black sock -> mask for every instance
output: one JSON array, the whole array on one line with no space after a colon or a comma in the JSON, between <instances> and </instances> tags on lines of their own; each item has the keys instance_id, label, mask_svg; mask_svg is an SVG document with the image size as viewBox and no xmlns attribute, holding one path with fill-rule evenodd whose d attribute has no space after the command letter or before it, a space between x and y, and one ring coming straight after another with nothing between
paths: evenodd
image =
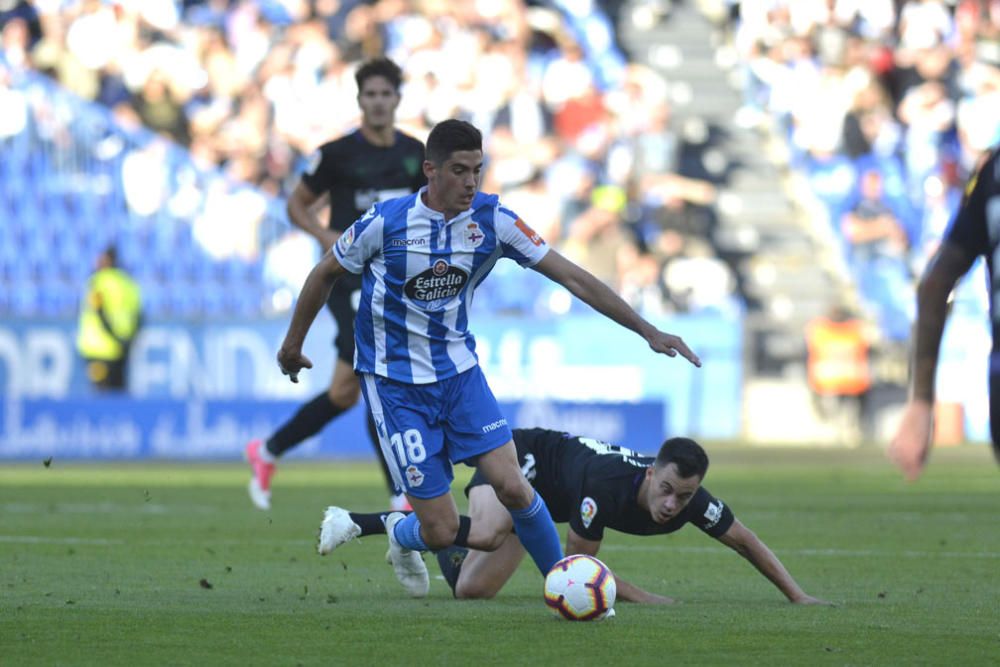
<instances>
[{"instance_id":1,"label":"black sock","mask_svg":"<svg viewBox=\"0 0 1000 667\"><path fill-rule=\"evenodd\" d=\"M468 553L468 549L456 546L452 546L435 553L436 557L443 576L450 587L454 597L456 586L465 557Z\"/></svg>"},{"instance_id":2,"label":"black sock","mask_svg":"<svg viewBox=\"0 0 1000 667\"><path fill-rule=\"evenodd\" d=\"M358 513L350 512L349 515L352 521L362 529L359 537L378 534L386 534L386 529L384 523L384 518L389 512L373 513ZM404 512L404 514L409 514L409 512Z\"/></svg>"},{"instance_id":3,"label":"black sock","mask_svg":"<svg viewBox=\"0 0 1000 667\"><path fill-rule=\"evenodd\" d=\"M350 519L361 529L360 537L377 534L386 534L384 518L389 512L371 513L361 513L349 512ZM464 515L459 515L459 526L453 546L464 548L468 547L468 538L471 527L471 518ZM403 514L410 514L410 512L403 512Z\"/></svg>"},{"instance_id":4,"label":"black sock","mask_svg":"<svg viewBox=\"0 0 1000 667\"><path fill-rule=\"evenodd\" d=\"M330 401L328 394L324 391L303 406L267 440L266 447L271 454L277 457L320 431L326 424L345 410L335 405Z\"/></svg>"},{"instance_id":5,"label":"black sock","mask_svg":"<svg viewBox=\"0 0 1000 667\"><path fill-rule=\"evenodd\" d=\"M468 539L471 526L471 518L464 515L460 515L459 520L459 526L453 545L459 547L468 547Z\"/></svg>"},{"instance_id":6,"label":"black sock","mask_svg":"<svg viewBox=\"0 0 1000 667\"><path fill-rule=\"evenodd\" d=\"M370 412L366 412L367 416L367 428L370 439L376 454L376 458L381 466L385 481L390 495L397 495L403 491L396 487L381 448L378 430L372 417Z\"/></svg>"}]
</instances>

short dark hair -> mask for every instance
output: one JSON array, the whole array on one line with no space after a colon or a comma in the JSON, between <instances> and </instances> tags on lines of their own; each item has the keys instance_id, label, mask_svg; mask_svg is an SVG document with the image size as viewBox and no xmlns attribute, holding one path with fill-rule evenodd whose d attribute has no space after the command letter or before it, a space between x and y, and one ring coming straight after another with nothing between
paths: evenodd
<instances>
[{"instance_id":1,"label":"short dark hair","mask_svg":"<svg viewBox=\"0 0 1000 667\"><path fill-rule=\"evenodd\" d=\"M674 437L667 439L662 445L654 462L655 467L660 468L672 463L676 465L679 475L685 479L694 476L704 479L709 465L707 453L696 441L685 437Z\"/></svg>"},{"instance_id":2,"label":"short dark hair","mask_svg":"<svg viewBox=\"0 0 1000 667\"><path fill-rule=\"evenodd\" d=\"M399 66L389 58L381 57L366 61L355 73L355 78L358 90L360 91L366 81L371 77L380 76L388 80L398 94L402 81L402 72Z\"/></svg>"},{"instance_id":3,"label":"short dark hair","mask_svg":"<svg viewBox=\"0 0 1000 667\"><path fill-rule=\"evenodd\" d=\"M439 166L449 159L455 151L482 151L482 134L476 127L465 121L454 119L450 119L438 123L431 131L426 144L426 159L434 164Z\"/></svg>"}]
</instances>

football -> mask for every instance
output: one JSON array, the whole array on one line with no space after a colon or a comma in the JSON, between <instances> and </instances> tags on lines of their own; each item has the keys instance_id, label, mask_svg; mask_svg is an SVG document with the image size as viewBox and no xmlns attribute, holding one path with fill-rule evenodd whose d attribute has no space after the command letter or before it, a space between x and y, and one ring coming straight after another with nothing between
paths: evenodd
<instances>
[{"instance_id":1,"label":"football","mask_svg":"<svg viewBox=\"0 0 1000 667\"><path fill-rule=\"evenodd\" d=\"M575 621L585 621L602 619L614 615L613 606L616 596L616 581L608 567L598 559L588 555L570 555L560 560L554 565L545 578L544 595L546 605L556 614L562 618Z\"/></svg>"}]
</instances>

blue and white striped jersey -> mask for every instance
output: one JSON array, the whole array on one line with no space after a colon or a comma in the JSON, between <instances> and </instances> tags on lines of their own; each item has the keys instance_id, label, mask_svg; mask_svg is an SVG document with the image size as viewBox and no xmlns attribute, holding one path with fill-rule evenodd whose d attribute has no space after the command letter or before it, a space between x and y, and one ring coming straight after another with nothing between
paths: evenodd
<instances>
[{"instance_id":1,"label":"blue and white striped jersey","mask_svg":"<svg viewBox=\"0 0 1000 667\"><path fill-rule=\"evenodd\" d=\"M421 192L377 203L344 232L331 251L349 272L362 274L362 291L355 327L355 370L411 384L424 384L440 381L476 366L475 339L467 327L474 291L501 257L509 257L525 267L536 265L548 251L547 243L514 213L502 207L497 196L477 192L469 209L446 223L443 214L427 207L421 200Z\"/></svg>"}]
</instances>

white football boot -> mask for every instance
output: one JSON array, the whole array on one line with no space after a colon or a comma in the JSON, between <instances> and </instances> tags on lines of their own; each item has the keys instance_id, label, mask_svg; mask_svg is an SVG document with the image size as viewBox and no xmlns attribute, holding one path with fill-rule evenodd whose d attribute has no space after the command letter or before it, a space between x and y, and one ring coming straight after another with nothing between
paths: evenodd
<instances>
[{"instance_id":1,"label":"white football boot","mask_svg":"<svg viewBox=\"0 0 1000 667\"><path fill-rule=\"evenodd\" d=\"M320 528L317 550L320 555L326 555L343 544L359 536L361 532L361 528L351 520L349 513L345 509L330 505L325 511Z\"/></svg>"},{"instance_id":2,"label":"white football boot","mask_svg":"<svg viewBox=\"0 0 1000 667\"><path fill-rule=\"evenodd\" d=\"M411 596L418 598L425 597L429 591L429 576L428 571L419 552L401 547L394 537L394 529L397 523L405 518L404 514L397 512L393 512L386 517L385 524L388 536L389 546L385 559L393 566L397 579Z\"/></svg>"}]
</instances>

